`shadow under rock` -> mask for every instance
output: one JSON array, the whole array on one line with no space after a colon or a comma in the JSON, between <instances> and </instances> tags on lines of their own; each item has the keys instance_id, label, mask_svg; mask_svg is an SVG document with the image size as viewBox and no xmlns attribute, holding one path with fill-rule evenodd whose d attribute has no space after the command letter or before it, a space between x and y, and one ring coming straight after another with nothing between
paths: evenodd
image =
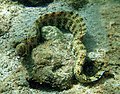
<instances>
[{"instance_id":1,"label":"shadow under rock","mask_svg":"<svg viewBox=\"0 0 120 94\"><path fill-rule=\"evenodd\" d=\"M14 1L18 1L18 3L23 4L25 6L30 7L34 7L45 6L54 1L52 0L11 0Z\"/></svg>"}]
</instances>

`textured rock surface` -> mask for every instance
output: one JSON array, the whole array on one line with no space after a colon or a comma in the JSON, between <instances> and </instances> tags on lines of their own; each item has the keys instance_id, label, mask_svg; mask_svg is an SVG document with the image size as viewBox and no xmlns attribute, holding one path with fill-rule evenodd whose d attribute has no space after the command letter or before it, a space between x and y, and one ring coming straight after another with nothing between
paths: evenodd
<instances>
[{"instance_id":1,"label":"textured rock surface","mask_svg":"<svg viewBox=\"0 0 120 94\"><path fill-rule=\"evenodd\" d=\"M39 45L35 48L33 49L30 57L26 59L24 64L26 64L25 67L27 66L28 73L31 75L32 75L32 79L37 80L35 81L40 83L40 84L44 83L48 83L49 84L53 87L55 87L59 89L66 89L72 86L73 72L74 61L75 61L72 53L70 48L71 48L70 42L67 41L70 39L72 42L72 39L68 38L63 34L56 28L55 27L53 31L52 28L49 32L53 33L52 34L47 35L44 30L45 36L46 38L47 36L47 41ZM52 32L55 30L56 30L56 32ZM31 67L31 65L33 66L35 67ZM47 27L46 30L47 32Z\"/></svg>"},{"instance_id":2,"label":"textured rock surface","mask_svg":"<svg viewBox=\"0 0 120 94\"><path fill-rule=\"evenodd\" d=\"M0 5L1 3L0 8L0 35L2 35L7 32L8 32L12 25L11 24L13 17L17 16L20 12L21 8L14 4L12 5L10 5L8 1L8 3L5 3L5 0L2 4L2 0L0 2L1 2ZM7 2L7 1L6 0L6 2ZM14 5L14 6L13 7L13 5Z\"/></svg>"},{"instance_id":3,"label":"textured rock surface","mask_svg":"<svg viewBox=\"0 0 120 94\"><path fill-rule=\"evenodd\" d=\"M88 57L94 60L95 60L100 57L101 57L101 53L106 53L109 58L108 66L105 68L111 70L112 74L114 74L114 77L109 77L109 75L102 78L100 81L90 85L86 86L87 85L82 85L79 83L74 85L71 89L58 92L57 90L50 89L47 87L43 88L36 85L38 89L33 89L36 87L31 87L29 82L25 79L29 79L29 75L28 71L25 66L23 67L22 63L18 56L15 56L15 49L11 46L14 41L16 41L15 38L20 39L18 38L24 39L27 35L26 29L31 26L35 19L40 15L51 11L68 10L73 10L66 5L67 4L61 3L54 3L50 4L46 7L37 7L35 8L23 7L23 5L18 5L16 4L16 8L12 6L15 6L11 1L5 0L1 0L0 3L1 3L0 14L1 19L2 23L0 23L0 28L3 32L4 31L9 33L3 33L0 37L0 89L1 93L5 94L12 93L18 93L16 94L26 93L47 94L45 93L52 94L58 93L63 94L74 94L72 93L81 94L112 94L119 94L120 92L120 75L120 70L119 66L120 58L119 56L120 52L119 53L120 47L119 43L120 33L119 13L120 9L119 10L120 5L119 0L99 0L99 2L96 2L96 0L89 0L90 4L89 2L84 8L77 11L85 18L85 21L87 25L87 31L88 31L84 39L84 43L87 49L88 53ZM3 12L5 9L5 15L7 9L7 14L9 8L5 6L7 6L12 7L10 11L18 9L17 11L17 15L15 17L13 14L12 21L11 19L9 24L9 18L10 20L9 16L3 16ZM38 47L34 49L42 49Z\"/></svg>"}]
</instances>

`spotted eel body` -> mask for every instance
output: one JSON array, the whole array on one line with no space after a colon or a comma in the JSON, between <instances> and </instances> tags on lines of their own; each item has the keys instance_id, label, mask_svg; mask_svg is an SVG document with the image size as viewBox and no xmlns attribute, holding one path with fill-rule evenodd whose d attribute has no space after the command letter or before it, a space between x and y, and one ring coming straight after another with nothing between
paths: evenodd
<instances>
[{"instance_id":1,"label":"spotted eel body","mask_svg":"<svg viewBox=\"0 0 120 94\"><path fill-rule=\"evenodd\" d=\"M38 40L40 39L41 35L41 30L43 26L49 26L47 25L54 26L55 26L59 28L63 28L70 31L73 35L74 39L73 40L73 49L75 53L76 59L75 65L74 68L74 74L77 80L79 80L79 82L86 83L92 82L98 80L102 76L104 72L102 71L98 71L95 75L95 76L90 77L85 75L83 72L83 67L86 55L86 51L85 47L82 42L82 38L85 34L86 30L86 26L84 22L83 23L83 18L78 15L77 13L71 12L51 12L53 13L46 14L39 17L35 22L37 33L37 37L29 38L25 40L16 46L17 54L18 52L20 56L24 56L24 55L28 54L29 50L27 50L36 46L34 45L38 45Z\"/></svg>"}]
</instances>

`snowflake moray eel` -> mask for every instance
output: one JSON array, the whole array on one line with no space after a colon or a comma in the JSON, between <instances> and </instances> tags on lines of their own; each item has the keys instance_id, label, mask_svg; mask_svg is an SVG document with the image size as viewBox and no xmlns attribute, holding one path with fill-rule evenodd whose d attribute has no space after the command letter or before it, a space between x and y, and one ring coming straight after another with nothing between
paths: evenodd
<instances>
[{"instance_id":1,"label":"snowflake moray eel","mask_svg":"<svg viewBox=\"0 0 120 94\"><path fill-rule=\"evenodd\" d=\"M86 50L84 44L82 42L82 37L85 35L86 31L86 26L84 22L83 23L83 18L79 16L79 14L72 12L65 12L61 11L63 12L54 12L46 14L43 15L38 18L35 22L37 32L37 36L35 37L25 39L25 40L16 46L16 50L19 55L21 56L25 56L27 53L28 55L29 49L34 48L37 44L38 46L38 40L40 39L41 35L41 30L43 26L49 26L47 25L54 26L55 26L59 28L63 28L70 31L73 35L74 39L73 37L73 50L74 48L76 58L77 58L75 63L74 70L74 74L77 80L82 83L88 83L93 82L99 80L102 76L104 72L105 71L98 71L95 75L90 77L85 75L83 72L83 66L85 62L86 54Z\"/></svg>"}]
</instances>

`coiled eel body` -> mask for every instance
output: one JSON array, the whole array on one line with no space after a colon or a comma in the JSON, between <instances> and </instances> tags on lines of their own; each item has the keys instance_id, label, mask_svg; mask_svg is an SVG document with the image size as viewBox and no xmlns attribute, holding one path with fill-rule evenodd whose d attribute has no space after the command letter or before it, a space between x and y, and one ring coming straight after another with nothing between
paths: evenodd
<instances>
[{"instance_id":1,"label":"coiled eel body","mask_svg":"<svg viewBox=\"0 0 120 94\"><path fill-rule=\"evenodd\" d=\"M77 80L82 83L86 83L93 82L99 79L100 79L104 72L105 71L98 71L95 75L90 77L85 75L82 71L83 71L83 67L85 60L86 55L86 51L85 47L82 42L82 37L85 35L86 31L86 26L84 22L83 23L83 18L78 15L77 13L71 12L51 12L53 13L46 14L39 17L35 22L36 27L37 31L37 37L35 37L29 38L25 40L16 46L16 50L17 52L20 56L24 56L24 55L28 54L29 50L30 49L34 47L36 46L34 45L38 45L38 40L40 39L41 35L41 30L43 26L49 26L47 25L54 26L55 26L59 28L63 28L70 31L73 35L74 39L73 40L73 48L75 53L76 59L75 65L74 68L74 74Z\"/></svg>"}]
</instances>

